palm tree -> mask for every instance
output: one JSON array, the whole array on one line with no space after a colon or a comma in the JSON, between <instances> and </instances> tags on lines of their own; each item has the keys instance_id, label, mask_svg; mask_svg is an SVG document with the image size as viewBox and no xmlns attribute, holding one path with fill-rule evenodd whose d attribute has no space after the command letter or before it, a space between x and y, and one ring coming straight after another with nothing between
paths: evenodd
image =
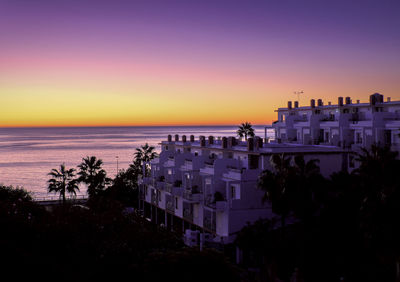
<instances>
[{"instance_id":1,"label":"palm tree","mask_svg":"<svg viewBox=\"0 0 400 282\"><path fill-rule=\"evenodd\" d=\"M238 131L237 129L237 135L240 137L245 137L245 140L247 140L247 137L253 137L255 136L254 129L252 127L251 123L247 122L240 124Z\"/></svg>"},{"instance_id":2,"label":"palm tree","mask_svg":"<svg viewBox=\"0 0 400 282\"><path fill-rule=\"evenodd\" d=\"M362 148L361 153L358 153L356 160L360 163L359 168L355 169L352 174L357 177L359 186L361 187L361 191L362 199L360 213L363 221L375 221L374 224L376 226L380 224L379 220L376 220L378 212L383 213L383 211L388 209L389 205L393 202L397 202L396 205L398 205L400 198L400 161L397 157L398 153L397 151L391 151L389 147L384 147L374 144L370 149ZM371 224L364 224L366 226Z\"/></svg>"},{"instance_id":3,"label":"palm tree","mask_svg":"<svg viewBox=\"0 0 400 282\"><path fill-rule=\"evenodd\" d=\"M283 154L279 155L275 154L270 157L270 162L273 169L271 170L264 170L260 175L258 179L258 188L264 191L264 196L262 200L264 202L268 201L271 203L273 212L281 216L281 222L283 228L285 225L286 218L289 214L290 210L288 198L291 189L288 187L290 183L291 177L293 171L290 166L291 158L287 157Z\"/></svg>"},{"instance_id":4,"label":"palm tree","mask_svg":"<svg viewBox=\"0 0 400 282\"><path fill-rule=\"evenodd\" d=\"M292 212L299 218L303 218L313 210L314 206L314 188L319 185L322 177L319 172L318 160L313 159L306 162L301 154L292 158L288 157L283 154L273 154L270 159L272 170L264 170L260 175L258 179L258 188L265 192L263 202L268 201L271 203L273 212L281 216L281 223L283 228L288 215Z\"/></svg>"},{"instance_id":5,"label":"palm tree","mask_svg":"<svg viewBox=\"0 0 400 282\"><path fill-rule=\"evenodd\" d=\"M134 166L141 166L141 168L144 164L145 166L144 176L146 176L148 172L149 166L149 162L153 159L157 157L158 155L155 151L154 152L155 148L154 146L149 146L147 142L145 145L140 147L141 148L136 148L134 164Z\"/></svg>"},{"instance_id":6,"label":"palm tree","mask_svg":"<svg viewBox=\"0 0 400 282\"><path fill-rule=\"evenodd\" d=\"M80 169L78 173L79 177L78 182L87 184L88 186L87 192L90 197L96 196L99 192L104 190L105 186L111 182L111 179L106 177L106 171L102 167L103 162L101 159L97 159L94 155L90 157L88 156L82 159L82 163L77 167Z\"/></svg>"},{"instance_id":7,"label":"palm tree","mask_svg":"<svg viewBox=\"0 0 400 282\"><path fill-rule=\"evenodd\" d=\"M52 169L48 175L52 177L52 178L48 180L49 185L48 186L48 192L50 193L52 192L60 194L60 199L61 197L64 205L66 201L66 197L65 194L67 193L71 194L76 195L76 191L79 191L79 188L77 184L77 179L75 179L75 169L71 168L70 169L66 169L64 164L61 164L59 169Z\"/></svg>"}]
</instances>

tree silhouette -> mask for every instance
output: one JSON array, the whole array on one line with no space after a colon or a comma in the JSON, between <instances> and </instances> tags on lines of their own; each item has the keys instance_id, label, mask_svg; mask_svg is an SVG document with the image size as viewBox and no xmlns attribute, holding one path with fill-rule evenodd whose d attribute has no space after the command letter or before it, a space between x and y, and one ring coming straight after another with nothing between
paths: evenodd
<instances>
[{"instance_id":1,"label":"tree silhouette","mask_svg":"<svg viewBox=\"0 0 400 282\"><path fill-rule=\"evenodd\" d=\"M146 144L140 147L141 148L136 148L136 151L134 155L135 157L133 164L136 170L139 167L143 167L143 165L145 166L144 173L144 177L145 175L146 177L149 172L149 162L153 159L157 157L158 155L155 151L155 147L153 146L149 146L147 142Z\"/></svg>"},{"instance_id":2,"label":"tree silhouette","mask_svg":"<svg viewBox=\"0 0 400 282\"><path fill-rule=\"evenodd\" d=\"M62 199L64 205L66 201L66 195L64 194L68 193L72 195L76 195L76 191L79 191L79 188L77 184L77 179L75 179L75 169L71 168L70 169L66 169L64 164L61 164L59 169L52 169L48 175L52 177L48 181L48 192L51 193L51 192L58 193Z\"/></svg>"},{"instance_id":3,"label":"tree silhouette","mask_svg":"<svg viewBox=\"0 0 400 282\"><path fill-rule=\"evenodd\" d=\"M82 163L78 165L79 170L78 175L79 175L78 182L87 184L88 186L87 192L89 196L89 198L93 197L97 195L102 191L103 191L107 184L111 183L111 179L106 176L106 171L102 167L103 162L101 159L97 159L94 155L90 157L88 156L82 159Z\"/></svg>"},{"instance_id":4,"label":"tree silhouette","mask_svg":"<svg viewBox=\"0 0 400 282\"><path fill-rule=\"evenodd\" d=\"M245 139L246 141L249 135L249 137L253 137L255 136L254 129L252 127L251 123L247 122L240 124L238 131L237 129L237 135L240 137L245 137Z\"/></svg>"},{"instance_id":5,"label":"tree silhouette","mask_svg":"<svg viewBox=\"0 0 400 282\"><path fill-rule=\"evenodd\" d=\"M272 170L264 170L260 175L258 179L258 188L265 192L262 201L268 201L271 203L273 212L281 216L281 226L285 228L286 218L292 211L299 219L303 219L313 211L315 207L313 202L315 194L314 188L318 182L323 179L319 172L318 160L313 159L306 162L303 155L299 155L292 157L285 156L285 154L273 154L270 159Z\"/></svg>"}]
</instances>

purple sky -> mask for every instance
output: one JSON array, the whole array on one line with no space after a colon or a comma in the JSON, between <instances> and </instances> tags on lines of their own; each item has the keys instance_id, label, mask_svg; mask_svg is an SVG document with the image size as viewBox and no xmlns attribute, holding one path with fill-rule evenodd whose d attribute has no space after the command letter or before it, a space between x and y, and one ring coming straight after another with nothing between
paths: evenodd
<instances>
[{"instance_id":1,"label":"purple sky","mask_svg":"<svg viewBox=\"0 0 400 282\"><path fill-rule=\"evenodd\" d=\"M305 99L320 97L334 101L340 92L348 91L355 98L366 99L371 92L378 91L395 99L400 98L400 1L299 1L189 1L150 1L84 1L0 0L0 78L0 90L8 97L19 95L9 90L30 86L34 94L46 90L46 86L34 87L31 81L52 79L62 89L65 83L78 84L83 80L105 83L104 78L110 79L107 84L120 83L126 92L133 93L132 85L141 85L140 92L135 92L138 97L155 93L156 89L144 86L145 82L165 88L164 81L170 81L167 93L169 97L179 96L180 91L192 93L191 100L196 100L198 85L207 85L212 98L218 92L237 100L250 88L256 98L272 105L266 111L268 116L275 107L284 105L286 100L294 98L293 91L305 89ZM270 121L269 117L263 120L264 112L250 117L257 121ZM23 94L19 100L13 101L9 98L10 107L24 101ZM128 83L131 76L141 76L141 84L137 81ZM0 116L0 122L4 120L11 123L12 118L5 119ZM194 115L193 122L201 122ZM75 90L71 89L72 97Z\"/></svg>"}]
</instances>

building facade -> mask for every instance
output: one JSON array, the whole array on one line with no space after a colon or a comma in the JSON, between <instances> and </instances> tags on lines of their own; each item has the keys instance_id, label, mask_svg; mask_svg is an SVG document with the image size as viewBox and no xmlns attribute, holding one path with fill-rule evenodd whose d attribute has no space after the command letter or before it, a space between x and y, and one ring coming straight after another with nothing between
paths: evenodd
<instances>
[{"instance_id":1,"label":"building facade","mask_svg":"<svg viewBox=\"0 0 400 282\"><path fill-rule=\"evenodd\" d=\"M327 176L334 172L344 168L347 158L346 151L341 148L327 145L323 146L315 145L276 143L264 143L262 137L250 138L244 142L232 137L216 138L212 136L207 137L201 136L197 139L193 136L188 137L175 135L174 141L170 134L167 140L161 142L161 152L158 158L150 163L151 173L142 180L141 189L141 202L140 206L146 218L169 229L184 233L188 245L201 243L205 237L209 242L232 243L236 234L247 224L262 218L269 218L273 216L270 204L262 202L264 192L257 188L258 175L265 169L271 169L270 158L272 154L283 153L287 155L303 154L306 160L311 159L320 159L321 173Z\"/></svg>"},{"instance_id":2,"label":"building facade","mask_svg":"<svg viewBox=\"0 0 400 282\"><path fill-rule=\"evenodd\" d=\"M329 101L328 105L324 105L322 100L318 98L317 103L312 99L309 106L300 107L297 101L293 103L289 101L287 107L278 109L278 120L273 123L272 127L275 131L275 139L279 142L286 142L290 143L331 145L349 149L351 151L356 151L361 147L369 147L374 143L386 146L391 146L393 150L398 150L400 143L400 101L392 101L388 97L385 102L383 95L377 93L370 95L369 103L362 103L358 100L354 104L350 97L338 97L338 104L333 105Z\"/></svg>"},{"instance_id":3,"label":"building facade","mask_svg":"<svg viewBox=\"0 0 400 282\"><path fill-rule=\"evenodd\" d=\"M257 188L258 177L263 170L271 169L270 158L273 154L284 154L288 156L302 154L306 161L318 158L321 174L328 177L334 172L342 170L351 170L354 166L354 152L363 147L368 147L373 143L390 146L397 151L400 143L400 101L383 100L383 95L376 93L371 95L369 103L352 102L350 97L338 97L338 105L324 105L321 99L311 100L310 106L299 107L298 102L288 102L288 107L277 109L278 119L271 127L265 129L265 139L258 137L250 138L244 142L233 137L228 137L201 136L197 139L193 136L168 136L167 140L161 142L161 152L158 158L150 163L150 174L143 178L140 187L140 207L146 218L169 229L184 233L187 245L197 245L205 242L232 243L238 231L247 224L262 218L269 218L273 216L270 204L262 202L264 192ZM267 131L272 129L274 138L268 138Z\"/></svg>"}]
</instances>

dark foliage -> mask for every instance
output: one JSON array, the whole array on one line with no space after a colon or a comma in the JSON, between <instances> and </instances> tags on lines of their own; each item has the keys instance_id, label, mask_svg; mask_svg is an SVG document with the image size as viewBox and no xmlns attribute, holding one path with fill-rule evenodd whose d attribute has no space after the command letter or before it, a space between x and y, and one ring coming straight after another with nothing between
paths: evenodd
<instances>
[{"instance_id":1,"label":"dark foliage","mask_svg":"<svg viewBox=\"0 0 400 282\"><path fill-rule=\"evenodd\" d=\"M134 213L127 214L122 211L123 206L116 202L103 199L105 203L102 209L91 209L81 206L74 206L67 202L63 205L57 206L49 213L34 203L26 191L9 187L0 187L0 223L2 227L0 234L0 258L2 262L2 277L12 277L12 281L32 281L36 280L69 281L159 281L159 277L169 281L184 281L193 274L194 281L201 281L196 279L199 268L195 264L212 269L218 277L229 277L231 281L238 281L236 272L223 256L214 252L208 252L200 253L194 250L185 248L181 240L176 235L150 223ZM200 277L204 278L206 274L202 273Z\"/></svg>"},{"instance_id":2,"label":"dark foliage","mask_svg":"<svg viewBox=\"0 0 400 282\"><path fill-rule=\"evenodd\" d=\"M343 172L333 174L330 179L324 179L313 169L314 165L307 166L300 158L290 161L283 156L272 157L274 171L264 171L260 178L259 185L266 193L265 200L270 201L275 212L283 217L292 216L292 223L282 227L274 221L259 221L246 227L238 234L237 243L245 252L244 264L249 267L256 267L261 270L255 281L273 281L278 278L284 281L289 281L297 267L301 281L338 281L342 278L346 281L399 281L399 273L395 270L400 264L400 245L398 239L400 235L400 163L396 153L384 147L373 146L368 150L364 149L357 157L359 168L351 173Z\"/></svg>"}]
</instances>

